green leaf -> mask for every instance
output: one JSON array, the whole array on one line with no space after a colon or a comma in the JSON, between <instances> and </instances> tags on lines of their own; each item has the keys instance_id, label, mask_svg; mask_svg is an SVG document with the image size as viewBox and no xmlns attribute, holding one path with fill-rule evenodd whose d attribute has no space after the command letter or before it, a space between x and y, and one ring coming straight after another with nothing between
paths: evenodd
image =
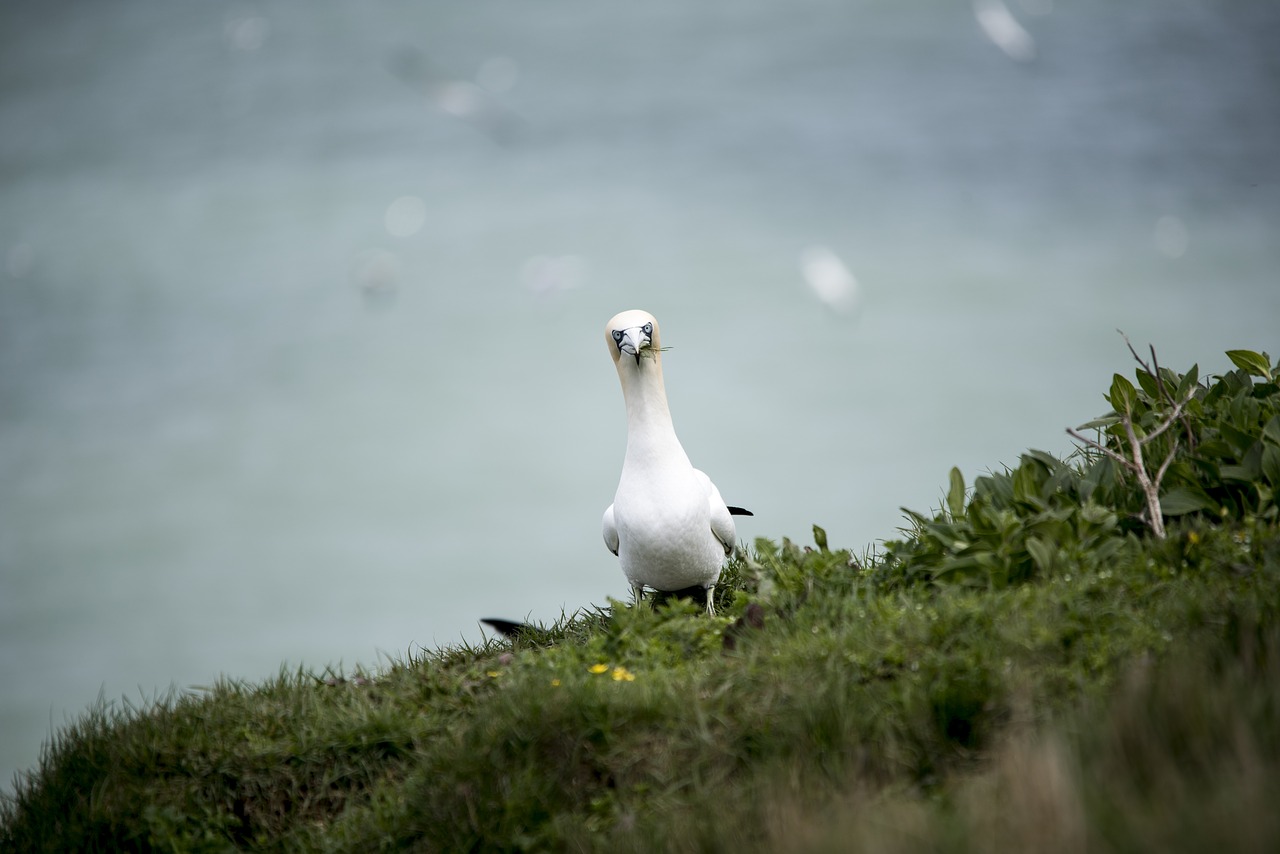
<instances>
[{"instance_id":1,"label":"green leaf","mask_svg":"<svg viewBox=\"0 0 1280 854\"><path fill-rule=\"evenodd\" d=\"M975 501L981 499L990 503L993 507L1000 508L1007 506L1013 498L1013 491L1010 477L1004 473L999 473L989 476L980 476L976 478L974 487Z\"/></svg>"},{"instance_id":2,"label":"green leaf","mask_svg":"<svg viewBox=\"0 0 1280 854\"><path fill-rule=\"evenodd\" d=\"M1151 400L1159 400L1159 384L1156 377L1144 370L1136 370L1135 375L1141 388Z\"/></svg>"},{"instance_id":3,"label":"green leaf","mask_svg":"<svg viewBox=\"0 0 1280 854\"><path fill-rule=\"evenodd\" d=\"M1078 488L1081 500L1088 501L1100 487L1110 487L1115 482L1116 472L1115 465L1109 457L1101 457L1091 464L1085 473ZM1108 490L1104 488L1102 492L1104 497Z\"/></svg>"},{"instance_id":4,"label":"green leaf","mask_svg":"<svg viewBox=\"0 0 1280 854\"><path fill-rule=\"evenodd\" d=\"M1138 400L1137 390L1127 378L1117 373L1113 377L1113 381L1108 399L1119 414L1131 414Z\"/></svg>"},{"instance_id":5,"label":"green leaf","mask_svg":"<svg viewBox=\"0 0 1280 854\"><path fill-rule=\"evenodd\" d=\"M980 568L980 562L974 557L970 556L947 560L934 572L934 577L940 579L955 576L947 580L960 580Z\"/></svg>"},{"instance_id":6,"label":"green leaf","mask_svg":"<svg viewBox=\"0 0 1280 854\"><path fill-rule=\"evenodd\" d=\"M1013 497L1016 501L1028 504L1037 509L1043 509L1045 505L1041 497L1041 483L1044 478L1043 470L1037 465L1030 461L1025 461L1013 474Z\"/></svg>"},{"instance_id":7,"label":"green leaf","mask_svg":"<svg viewBox=\"0 0 1280 854\"><path fill-rule=\"evenodd\" d=\"M1263 452L1261 462L1262 474L1273 487L1280 487L1280 447L1273 445L1267 445Z\"/></svg>"},{"instance_id":8,"label":"green leaf","mask_svg":"<svg viewBox=\"0 0 1280 854\"><path fill-rule=\"evenodd\" d=\"M1231 481L1245 483L1249 483L1254 479L1249 471L1244 466L1230 465L1225 465L1220 468L1220 476L1225 481Z\"/></svg>"},{"instance_id":9,"label":"green leaf","mask_svg":"<svg viewBox=\"0 0 1280 854\"><path fill-rule=\"evenodd\" d=\"M1104 531L1113 529L1118 521L1115 512L1108 507L1090 502L1083 505L1080 510L1079 515L1082 522Z\"/></svg>"},{"instance_id":10,"label":"green leaf","mask_svg":"<svg viewBox=\"0 0 1280 854\"><path fill-rule=\"evenodd\" d=\"M1025 541L1027 550L1039 571L1046 574L1052 571L1056 549L1048 543L1036 537L1030 537Z\"/></svg>"},{"instance_id":11,"label":"green leaf","mask_svg":"<svg viewBox=\"0 0 1280 854\"><path fill-rule=\"evenodd\" d=\"M961 551L968 546L968 542L957 532L956 526L943 523L931 522L924 526L922 533L926 536L945 549L955 552Z\"/></svg>"},{"instance_id":12,"label":"green leaf","mask_svg":"<svg viewBox=\"0 0 1280 854\"><path fill-rule=\"evenodd\" d=\"M1077 431L1089 429L1093 429L1109 427L1120 422L1122 419L1120 415L1116 414L1109 414L1095 419L1077 427Z\"/></svg>"},{"instance_id":13,"label":"green leaf","mask_svg":"<svg viewBox=\"0 0 1280 854\"><path fill-rule=\"evenodd\" d=\"M1179 381L1175 395L1178 401L1186 400L1193 390L1198 384L1198 364L1193 364L1189 371Z\"/></svg>"},{"instance_id":14,"label":"green leaf","mask_svg":"<svg viewBox=\"0 0 1280 854\"><path fill-rule=\"evenodd\" d=\"M965 484L963 476L958 467L953 467L950 472L950 485L947 497L948 509L952 518L958 519L964 514Z\"/></svg>"},{"instance_id":15,"label":"green leaf","mask_svg":"<svg viewBox=\"0 0 1280 854\"><path fill-rule=\"evenodd\" d=\"M915 528L920 528L929 523L929 520L921 514L906 507L899 507L900 511L912 522Z\"/></svg>"},{"instance_id":16,"label":"green leaf","mask_svg":"<svg viewBox=\"0 0 1280 854\"><path fill-rule=\"evenodd\" d=\"M1257 441L1257 437L1238 429L1227 422L1223 421L1217 425L1221 435L1233 447L1238 454L1243 454Z\"/></svg>"},{"instance_id":17,"label":"green leaf","mask_svg":"<svg viewBox=\"0 0 1280 854\"><path fill-rule=\"evenodd\" d=\"M1272 379L1271 367L1267 358L1257 352L1246 350L1230 350L1225 353L1231 361L1239 368L1254 376L1262 377L1268 380Z\"/></svg>"},{"instance_id":18,"label":"green leaf","mask_svg":"<svg viewBox=\"0 0 1280 854\"><path fill-rule=\"evenodd\" d=\"M1266 424L1263 429L1263 435L1264 439L1277 445L1280 445L1280 415L1274 415Z\"/></svg>"},{"instance_id":19,"label":"green leaf","mask_svg":"<svg viewBox=\"0 0 1280 854\"><path fill-rule=\"evenodd\" d=\"M1208 461L1234 458L1236 453L1229 443L1220 438L1215 438L1200 443L1196 448L1197 455L1203 460Z\"/></svg>"},{"instance_id":20,"label":"green leaf","mask_svg":"<svg viewBox=\"0 0 1280 854\"><path fill-rule=\"evenodd\" d=\"M1163 515L1168 516L1177 516L1195 512L1212 511L1217 509L1216 503L1206 494L1197 488L1185 487L1178 487L1169 491L1160 497L1160 504Z\"/></svg>"},{"instance_id":21,"label":"green leaf","mask_svg":"<svg viewBox=\"0 0 1280 854\"><path fill-rule=\"evenodd\" d=\"M1249 448L1242 458L1240 465L1225 465L1221 467L1220 471L1223 480L1251 483L1259 479L1262 473L1263 443L1259 441Z\"/></svg>"},{"instance_id":22,"label":"green leaf","mask_svg":"<svg viewBox=\"0 0 1280 854\"><path fill-rule=\"evenodd\" d=\"M827 535L824 529L815 523L812 527L813 529L814 540L821 553L825 553L829 552Z\"/></svg>"},{"instance_id":23,"label":"green leaf","mask_svg":"<svg viewBox=\"0 0 1280 854\"><path fill-rule=\"evenodd\" d=\"M1056 472L1064 468L1064 464L1058 458L1047 452L1035 449L1030 449L1022 455L1024 461L1028 458L1038 461L1046 467L1051 473Z\"/></svg>"},{"instance_id":24,"label":"green leaf","mask_svg":"<svg viewBox=\"0 0 1280 854\"><path fill-rule=\"evenodd\" d=\"M1265 447L1263 441L1259 441L1246 452L1241 461L1241 466L1251 473L1252 480L1256 480L1262 475L1262 461Z\"/></svg>"},{"instance_id":25,"label":"green leaf","mask_svg":"<svg viewBox=\"0 0 1280 854\"><path fill-rule=\"evenodd\" d=\"M1243 429L1249 430L1261 421L1261 411L1259 402L1252 397L1252 385L1232 399L1227 409L1227 413L1235 424Z\"/></svg>"}]
</instances>

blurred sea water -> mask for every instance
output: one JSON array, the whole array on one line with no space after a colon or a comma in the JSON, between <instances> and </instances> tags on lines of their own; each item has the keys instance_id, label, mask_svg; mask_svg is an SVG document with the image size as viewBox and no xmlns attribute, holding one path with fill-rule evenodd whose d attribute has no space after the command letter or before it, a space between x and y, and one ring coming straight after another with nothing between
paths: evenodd
<instances>
[{"instance_id":1,"label":"blurred sea water","mask_svg":"<svg viewBox=\"0 0 1280 854\"><path fill-rule=\"evenodd\" d=\"M1174 369L1227 370L1226 348L1280 351L1280 7L1270 2L1044 0L646 3L161 3L13 2L0 6L0 752L0 786L36 762L41 741L91 703L303 667L378 665L414 649L480 638L480 616L547 620L628 591L599 534L599 514L612 499L625 441L621 394L603 344L602 323L621 308L645 307L662 320L668 392L683 445L731 502L752 508L738 535L806 540L812 522L855 551L896 534L901 506L936 507L952 464L971 478L1034 447L1067 453L1065 430L1102 412L1112 372L1131 369L1119 328Z\"/></svg>"}]
</instances>

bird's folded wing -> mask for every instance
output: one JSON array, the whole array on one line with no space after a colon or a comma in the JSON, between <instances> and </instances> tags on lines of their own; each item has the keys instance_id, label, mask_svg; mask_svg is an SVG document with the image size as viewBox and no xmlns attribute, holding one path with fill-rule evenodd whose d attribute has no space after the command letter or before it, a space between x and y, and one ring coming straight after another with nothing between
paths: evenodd
<instances>
[{"instance_id":1,"label":"bird's folded wing","mask_svg":"<svg viewBox=\"0 0 1280 854\"><path fill-rule=\"evenodd\" d=\"M602 521L603 525L603 538L608 550L616 556L619 551L619 537L614 517L614 509L612 503L604 512Z\"/></svg>"},{"instance_id":2,"label":"bird's folded wing","mask_svg":"<svg viewBox=\"0 0 1280 854\"><path fill-rule=\"evenodd\" d=\"M695 469L694 474L705 487L709 502L711 531L724 548L726 555L731 552L736 543L736 528L729 510L722 498L717 488L707 475L699 470Z\"/></svg>"}]
</instances>

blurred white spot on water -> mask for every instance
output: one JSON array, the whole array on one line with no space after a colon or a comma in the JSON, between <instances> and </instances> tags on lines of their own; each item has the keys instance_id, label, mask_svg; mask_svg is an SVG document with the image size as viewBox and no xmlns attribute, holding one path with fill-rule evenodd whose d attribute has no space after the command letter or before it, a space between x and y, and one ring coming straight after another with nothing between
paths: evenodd
<instances>
[{"instance_id":1,"label":"blurred white spot on water","mask_svg":"<svg viewBox=\"0 0 1280 854\"><path fill-rule=\"evenodd\" d=\"M398 198L389 205L384 216L385 226L389 234L395 237L408 237L418 232L426 222L426 206L424 201L417 196L407 195Z\"/></svg>"},{"instance_id":2,"label":"blurred white spot on water","mask_svg":"<svg viewBox=\"0 0 1280 854\"><path fill-rule=\"evenodd\" d=\"M495 56L485 61L481 66L476 75L476 83L485 90L497 94L509 91L514 87L519 77L519 70L517 65L512 59L502 56Z\"/></svg>"},{"instance_id":3,"label":"blurred white spot on water","mask_svg":"<svg viewBox=\"0 0 1280 854\"><path fill-rule=\"evenodd\" d=\"M530 257L522 266L521 279L525 287L538 294L553 294L580 287L585 283L588 271L588 265L585 259L575 255L549 256L539 256Z\"/></svg>"},{"instance_id":4,"label":"blurred white spot on water","mask_svg":"<svg viewBox=\"0 0 1280 854\"><path fill-rule=\"evenodd\" d=\"M513 141L521 131L523 122L495 97L497 93L514 85L518 73L514 61L497 56L483 63L477 74L477 83L456 78L439 70L420 49L405 47L394 52L389 58L390 71L442 112L466 122L480 130L496 142L505 143Z\"/></svg>"},{"instance_id":5,"label":"blurred white spot on water","mask_svg":"<svg viewBox=\"0 0 1280 854\"><path fill-rule=\"evenodd\" d=\"M363 298L370 303L384 303L396 293L401 273L399 258L394 254L384 249L373 248L360 253L356 256L352 271L352 277Z\"/></svg>"},{"instance_id":6,"label":"blurred white spot on water","mask_svg":"<svg viewBox=\"0 0 1280 854\"><path fill-rule=\"evenodd\" d=\"M1010 58L1019 61L1030 61L1036 57L1036 47L1033 37L1015 18L1003 0L974 0L973 7L975 18L987 37Z\"/></svg>"},{"instance_id":7,"label":"blurred white spot on water","mask_svg":"<svg viewBox=\"0 0 1280 854\"><path fill-rule=\"evenodd\" d=\"M838 311L850 311L856 308L859 301L859 293L857 280L842 259L826 246L814 245L806 248L800 253L799 264L803 277L817 298L828 306Z\"/></svg>"},{"instance_id":8,"label":"blurred white spot on water","mask_svg":"<svg viewBox=\"0 0 1280 854\"><path fill-rule=\"evenodd\" d=\"M270 31L270 23L266 18L255 15L236 15L227 19L223 29L228 42L232 49L242 51L256 51L262 47Z\"/></svg>"},{"instance_id":9,"label":"blurred white spot on water","mask_svg":"<svg viewBox=\"0 0 1280 854\"><path fill-rule=\"evenodd\" d=\"M485 107L485 94L479 87L466 81L455 80L439 84L434 90L433 99L437 106L445 112L460 118L468 118L480 112Z\"/></svg>"},{"instance_id":10,"label":"blurred white spot on water","mask_svg":"<svg viewBox=\"0 0 1280 854\"><path fill-rule=\"evenodd\" d=\"M11 247L6 254L6 269L11 278L18 279L24 278L32 269L35 255L33 247L29 243L21 242Z\"/></svg>"},{"instance_id":11,"label":"blurred white spot on water","mask_svg":"<svg viewBox=\"0 0 1280 854\"><path fill-rule=\"evenodd\" d=\"M1171 259L1177 259L1183 256L1187 250L1189 243L1189 233L1187 227L1180 218L1170 215L1166 215L1159 218L1155 225L1153 238L1157 250L1162 254Z\"/></svg>"}]
</instances>

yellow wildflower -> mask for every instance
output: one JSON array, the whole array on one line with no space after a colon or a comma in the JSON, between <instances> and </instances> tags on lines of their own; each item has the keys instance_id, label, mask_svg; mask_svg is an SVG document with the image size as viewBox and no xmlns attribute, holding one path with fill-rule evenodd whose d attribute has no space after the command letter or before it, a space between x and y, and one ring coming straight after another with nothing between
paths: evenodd
<instances>
[{"instance_id":1,"label":"yellow wildflower","mask_svg":"<svg viewBox=\"0 0 1280 854\"><path fill-rule=\"evenodd\" d=\"M596 674L601 674L605 672L609 669L608 665L604 663L600 663L593 665L589 668L589 672Z\"/></svg>"},{"instance_id":2,"label":"yellow wildflower","mask_svg":"<svg viewBox=\"0 0 1280 854\"><path fill-rule=\"evenodd\" d=\"M561 684L561 680L558 678L553 678L551 681L551 687L559 687Z\"/></svg>"},{"instance_id":3,"label":"yellow wildflower","mask_svg":"<svg viewBox=\"0 0 1280 854\"><path fill-rule=\"evenodd\" d=\"M612 677L614 681L634 681L636 676L622 666L613 668Z\"/></svg>"},{"instance_id":4,"label":"yellow wildflower","mask_svg":"<svg viewBox=\"0 0 1280 854\"><path fill-rule=\"evenodd\" d=\"M501 672L494 670L487 671L487 676L491 678L497 678Z\"/></svg>"}]
</instances>

